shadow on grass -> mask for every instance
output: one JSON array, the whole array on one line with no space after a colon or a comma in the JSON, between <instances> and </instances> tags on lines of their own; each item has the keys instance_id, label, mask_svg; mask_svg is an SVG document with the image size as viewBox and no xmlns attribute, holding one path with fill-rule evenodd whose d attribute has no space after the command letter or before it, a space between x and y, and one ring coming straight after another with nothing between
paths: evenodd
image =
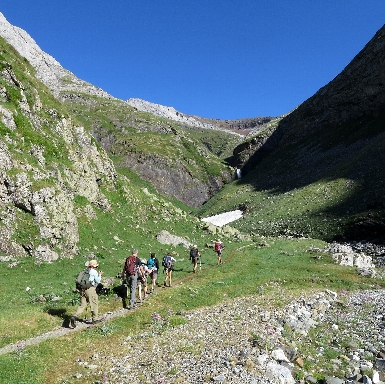
<instances>
[{"instance_id":1,"label":"shadow on grass","mask_svg":"<svg viewBox=\"0 0 385 384\"><path fill-rule=\"evenodd\" d=\"M47 307L44 311L50 315L53 316L63 319L62 326L63 327L68 328L70 324L70 318L72 315L73 314L70 315L68 314L66 309L64 308L58 308Z\"/></svg>"}]
</instances>

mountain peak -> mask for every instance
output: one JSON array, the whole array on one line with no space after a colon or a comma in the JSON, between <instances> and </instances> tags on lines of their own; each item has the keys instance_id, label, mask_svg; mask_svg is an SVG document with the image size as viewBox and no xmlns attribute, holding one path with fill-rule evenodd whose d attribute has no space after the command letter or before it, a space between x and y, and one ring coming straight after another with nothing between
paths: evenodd
<instances>
[{"instance_id":1,"label":"mountain peak","mask_svg":"<svg viewBox=\"0 0 385 384\"><path fill-rule=\"evenodd\" d=\"M130 98L127 102L130 106L134 107L138 110L151 113L157 116L169 119L190 125L203 128L209 128L213 129L216 128L214 125L205 123L200 121L194 117L180 112L175 109L175 108L158 104L153 103L137 98Z\"/></svg>"},{"instance_id":2,"label":"mountain peak","mask_svg":"<svg viewBox=\"0 0 385 384\"><path fill-rule=\"evenodd\" d=\"M49 88L55 97L59 98L61 92L78 91L107 98L113 98L111 95L99 88L78 78L71 72L63 68L58 61L48 54L41 50L33 38L24 30L9 23L3 14L0 11L0 34L8 43L14 47L19 54L27 59L36 70L36 77Z\"/></svg>"}]
</instances>

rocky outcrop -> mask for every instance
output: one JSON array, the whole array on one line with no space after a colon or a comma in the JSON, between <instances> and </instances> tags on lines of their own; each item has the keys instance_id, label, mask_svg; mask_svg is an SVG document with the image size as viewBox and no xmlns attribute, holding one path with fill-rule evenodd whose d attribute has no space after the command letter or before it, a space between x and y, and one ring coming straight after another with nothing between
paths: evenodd
<instances>
[{"instance_id":1,"label":"rocky outcrop","mask_svg":"<svg viewBox=\"0 0 385 384\"><path fill-rule=\"evenodd\" d=\"M83 210L81 215L95 209L110 210L110 203L101 191L101 186L113 187L116 175L114 166L104 151L100 150L90 135L69 117L58 102L43 103L44 91L40 83L30 75L30 67L1 40L3 57L7 58L0 63L0 89L2 89L3 104L0 109L0 198L0 252L5 255L22 256L27 254L39 260L53 261L61 256L72 257L77 253L79 212L75 201L78 196L88 202L88 210Z\"/></svg>"},{"instance_id":2,"label":"rocky outcrop","mask_svg":"<svg viewBox=\"0 0 385 384\"><path fill-rule=\"evenodd\" d=\"M221 189L224 184L231 181L234 176L229 172L223 172L221 176L208 175L207 178L197 178L185 165L182 160L171 160L167 158L148 153L148 154L129 153L119 165L125 167L132 169L139 173L143 179L151 182L157 190L162 192L179 200L192 207L199 207L207 201Z\"/></svg>"},{"instance_id":3,"label":"rocky outcrop","mask_svg":"<svg viewBox=\"0 0 385 384\"><path fill-rule=\"evenodd\" d=\"M210 128L215 129L216 127L214 125L203 123L191 116L187 115L175 110L175 108L153 103L137 98L130 98L127 102L129 105L141 111L148 112L161 117L183 123L193 126L203 128Z\"/></svg>"},{"instance_id":4,"label":"rocky outcrop","mask_svg":"<svg viewBox=\"0 0 385 384\"><path fill-rule=\"evenodd\" d=\"M197 116L185 114L174 109L175 108L153 103L137 98L130 98L126 103L140 111L148 112L157 116L175 121L194 127L218 130L222 130L231 133L243 136L249 134L251 130L257 129L272 120L272 117L264 117L248 118L233 120L225 120L205 118Z\"/></svg>"}]
</instances>

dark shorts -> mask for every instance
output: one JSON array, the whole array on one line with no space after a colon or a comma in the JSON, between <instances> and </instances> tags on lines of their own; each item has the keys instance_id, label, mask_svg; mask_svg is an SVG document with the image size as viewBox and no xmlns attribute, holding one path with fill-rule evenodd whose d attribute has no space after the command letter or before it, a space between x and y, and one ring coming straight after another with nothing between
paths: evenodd
<instances>
[{"instance_id":1,"label":"dark shorts","mask_svg":"<svg viewBox=\"0 0 385 384\"><path fill-rule=\"evenodd\" d=\"M153 271L148 275L152 278L150 279L156 280L158 276L158 271L156 270L157 271Z\"/></svg>"},{"instance_id":2,"label":"dark shorts","mask_svg":"<svg viewBox=\"0 0 385 384\"><path fill-rule=\"evenodd\" d=\"M138 277L137 284L140 285L147 286L147 278L144 278Z\"/></svg>"},{"instance_id":3,"label":"dark shorts","mask_svg":"<svg viewBox=\"0 0 385 384\"><path fill-rule=\"evenodd\" d=\"M198 261L198 257L194 258L191 259L191 260L193 264L196 264Z\"/></svg>"}]
</instances>

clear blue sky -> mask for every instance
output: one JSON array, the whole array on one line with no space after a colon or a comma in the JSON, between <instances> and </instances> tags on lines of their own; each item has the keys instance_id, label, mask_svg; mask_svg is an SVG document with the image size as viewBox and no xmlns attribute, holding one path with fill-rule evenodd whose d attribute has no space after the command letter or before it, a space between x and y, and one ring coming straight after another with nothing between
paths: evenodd
<instances>
[{"instance_id":1,"label":"clear blue sky","mask_svg":"<svg viewBox=\"0 0 385 384\"><path fill-rule=\"evenodd\" d=\"M0 10L10 23L27 31L42 49L54 57L64 67L83 79L124 100L134 97L175 108L183 113L213 118L228 119L262 116L278 116L288 112L307 99L341 72L344 68L384 24L385 0L146 0L13 0L1 3Z\"/></svg>"}]
</instances>

